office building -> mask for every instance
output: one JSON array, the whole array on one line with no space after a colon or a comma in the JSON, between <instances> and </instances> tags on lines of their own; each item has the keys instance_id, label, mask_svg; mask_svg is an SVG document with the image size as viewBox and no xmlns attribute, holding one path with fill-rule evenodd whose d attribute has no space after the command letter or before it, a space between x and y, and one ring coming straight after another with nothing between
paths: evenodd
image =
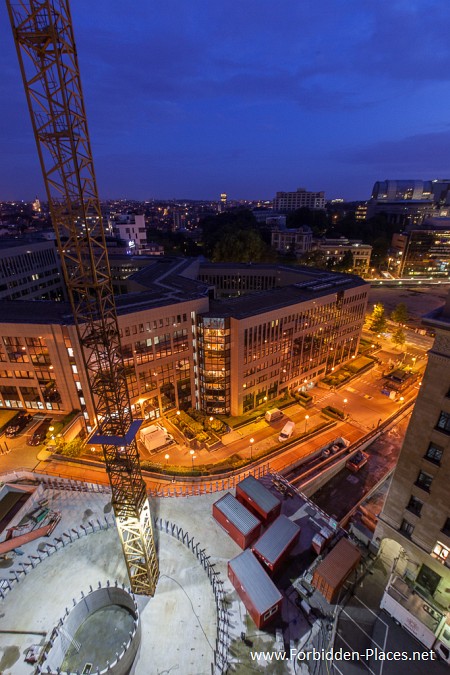
<instances>
[{"instance_id":1,"label":"office building","mask_svg":"<svg viewBox=\"0 0 450 675\"><path fill-rule=\"evenodd\" d=\"M323 191L319 192L315 192L307 191L303 188L298 188L295 192L277 192L276 196L273 200L273 209L282 213L287 212L294 211L301 208L307 208L313 210L325 209L325 195Z\"/></svg>"},{"instance_id":2,"label":"office building","mask_svg":"<svg viewBox=\"0 0 450 675\"><path fill-rule=\"evenodd\" d=\"M63 300L66 296L64 283L55 242L40 239L20 237L16 239L5 238L0 240L0 300Z\"/></svg>"},{"instance_id":3,"label":"office building","mask_svg":"<svg viewBox=\"0 0 450 675\"><path fill-rule=\"evenodd\" d=\"M335 365L349 360L357 352L367 301L368 285L358 277L305 268L292 269L274 265L216 265L198 260L155 258L146 266L125 279L129 292L116 298L122 348L133 409L136 414L152 419L177 408L198 407L206 412L239 415L296 388L309 388ZM16 303L1 302L0 307L0 407L60 410L81 409L92 427L92 408L86 384L86 377L69 306L65 303L22 303L19 311ZM239 297L228 298L227 289Z\"/></svg>"},{"instance_id":4,"label":"office building","mask_svg":"<svg viewBox=\"0 0 450 675\"><path fill-rule=\"evenodd\" d=\"M439 216L450 216L450 180L446 179L425 180L393 180L377 181L374 185L371 198L368 203L367 210L367 218L378 215L384 215L390 223L402 225L420 225L425 218Z\"/></svg>"},{"instance_id":5,"label":"office building","mask_svg":"<svg viewBox=\"0 0 450 675\"><path fill-rule=\"evenodd\" d=\"M394 235L392 240L393 256L399 261L398 270L399 275L403 277L434 277L441 278L450 276L450 219L439 219L439 221L429 222L428 218L421 226L409 227L399 235Z\"/></svg>"},{"instance_id":6,"label":"office building","mask_svg":"<svg viewBox=\"0 0 450 675\"><path fill-rule=\"evenodd\" d=\"M450 504L448 496L448 488L450 480L450 298L444 307L425 318L424 323L435 331L436 337L432 348L428 353L428 362L386 501L375 532L375 538L380 545L384 539L397 541L399 547L400 561L406 568L406 575L414 585L445 609L450 607L449 589L450 585Z\"/></svg>"}]
</instances>

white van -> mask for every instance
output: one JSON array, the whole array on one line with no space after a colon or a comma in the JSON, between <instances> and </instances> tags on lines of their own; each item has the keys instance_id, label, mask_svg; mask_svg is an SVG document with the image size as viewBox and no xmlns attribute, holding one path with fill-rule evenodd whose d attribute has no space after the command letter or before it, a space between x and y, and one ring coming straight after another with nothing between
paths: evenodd
<instances>
[{"instance_id":1,"label":"white van","mask_svg":"<svg viewBox=\"0 0 450 675\"><path fill-rule=\"evenodd\" d=\"M279 438L278 436L278 441L281 442L285 441L290 438L293 432L295 427L295 423L292 421L288 421L284 426L280 433Z\"/></svg>"},{"instance_id":2,"label":"white van","mask_svg":"<svg viewBox=\"0 0 450 675\"><path fill-rule=\"evenodd\" d=\"M268 422L272 422L276 420L281 418L283 415L282 411L278 409L274 409L266 411L265 416L265 420Z\"/></svg>"}]
</instances>

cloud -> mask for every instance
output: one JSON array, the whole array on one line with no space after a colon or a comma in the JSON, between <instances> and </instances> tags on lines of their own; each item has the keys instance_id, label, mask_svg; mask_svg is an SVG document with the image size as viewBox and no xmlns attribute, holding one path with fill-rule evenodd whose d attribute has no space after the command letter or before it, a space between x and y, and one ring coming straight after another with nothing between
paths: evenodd
<instances>
[{"instance_id":1,"label":"cloud","mask_svg":"<svg viewBox=\"0 0 450 675\"><path fill-rule=\"evenodd\" d=\"M342 161L348 163L372 166L378 171L381 166L384 170L409 171L412 175L415 171L420 177L433 177L440 172L449 173L450 140L450 129L441 131L411 135L401 139L383 140L363 146L349 152L339 153L333 152L334 159L339 156Z\"/></svg>"}]
</instances>

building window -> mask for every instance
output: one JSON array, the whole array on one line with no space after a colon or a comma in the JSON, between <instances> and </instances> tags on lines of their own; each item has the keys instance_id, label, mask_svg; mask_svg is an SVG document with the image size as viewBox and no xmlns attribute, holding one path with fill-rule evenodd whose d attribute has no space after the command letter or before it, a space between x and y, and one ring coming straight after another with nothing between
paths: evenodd
<instances>
[{"instance_id":1,"label":"building window","mask_svg":"<svg viewBox=\"0 0 450 675\"><path fill-rule=\"evenodd\" d=\"M406 508L412 513L417 516L420 516L421 511L423 504L423 502L419 500L419 499L412 495L411 496L409 502Z\"/></svg>"},{"instance_id":2,"label":"building window","mask_svg":"<svg viewBox=\"0 0 450 675\"><path fill-rule=\"evenodd\" d=\"M438 422L436 428L441 431L447 434L450 434L450 413L447 413L443 411L441 411Z\"/></svg>"},{"instance_id":3,"label":"building window","mask_svg":"<svg viewBox=\"0 0 450 675\"><path fill-rule=\"evenodd\" d=\"M431 553L431 557L435 558L435 559L444 565L449 555L450 549L440 542L436 542L436 543Z\"/></svg>"},{"instance_id":4,"label":"building window","mask_svg":"<svg viewBox=\"0 0 450 675\"><path fill-rule=\"evenodd\" d=\"M447 519L444 525L441 530L445 535L450 537L450 518L447 518Z\"/></svg>"},{"instance_id":5,"label":"building window","mask_svg":"<svg viewBox=\"0 0 450 675\"><path fill-rule=\"evenodd\" d=\"M263 619L266 620L270 618L270 616L271 616L276 613L278 609L278 605L276 605L273 607L264 614Z\"/></svg>"},{"instance_id":6,"label":"building window","mask_svg":"<svg viewBox=\"0 0 450 675\"><path fill-rule=\"evenodd\" d=\"M406 537L410 538L414 530L414 526L406 520L404 519L401 524L400 528L400 532L406 536Z\"/></svg>"},{"instance_id":7,"label":"building window","mask_svg":"<svg viewBox=\"0 0 450 675\"><path fill-rule=\"evenodd\" d=\"M431 442L425 455L425 459L437 465L440 465L441 460L443 453L443 449L436 445Z\"/></svg>"},{"instance_id":8,"label":"building window","mask_svg":"<svg viewBox=\"0 0 450 675\"><path fill-rule=\"evenodd\" d=\"M428 492L430 492L431 485L433 478L432 476L422 471L420 471L416 481L415 485Z\"/></svg>"}]
</instances>

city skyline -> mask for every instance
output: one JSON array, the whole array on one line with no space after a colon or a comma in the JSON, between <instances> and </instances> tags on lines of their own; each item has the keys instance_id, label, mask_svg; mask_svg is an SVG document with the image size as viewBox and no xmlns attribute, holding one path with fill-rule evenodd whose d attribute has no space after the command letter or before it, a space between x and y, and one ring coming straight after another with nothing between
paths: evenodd
<instances>
[{"instance_id":1,"label":"city skyline","mask_svg":"<svg viewBox=\"0 0 450 675\"><path fill-rule=\"evenodd\" d=\"M195 3L188 8L175 0L164 6L139 7L125 16L123 6L116 2L88 5L84 0L71 7L99 189L101 197L218 199L225 190L232 199L271 199L278 190L324 190L327 198L368 199L374 182L385 178L440 177L446 175L450 138L445 113L450 55L445 31L450 8L433 0L424 3L396 2L386 7L364 7L352 0L339 7L328 0L296 6L281 5L275 17L268 2L204 7ZM3 5L0 10L3 38L0 42L0 61L4 75L0 88L4 122L0 133L0 176L4 200L30 199L44 193L9 23Z\"/></svg>"}]
</instances>

